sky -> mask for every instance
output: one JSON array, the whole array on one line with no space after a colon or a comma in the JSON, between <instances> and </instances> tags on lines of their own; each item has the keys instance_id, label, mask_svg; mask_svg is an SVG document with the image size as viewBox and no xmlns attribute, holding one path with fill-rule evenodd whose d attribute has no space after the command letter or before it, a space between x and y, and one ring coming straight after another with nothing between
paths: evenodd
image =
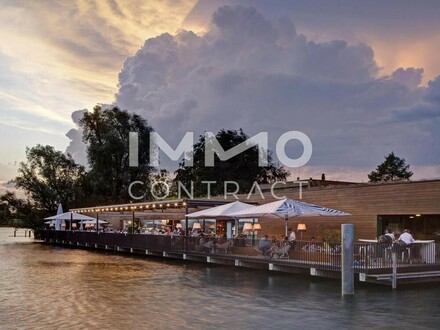
<instances>
[{"instance_id":1,"label":"sky","mask_svg":"<svg viewBox=\"0 0 440 330\"><path fill-rule=\"evenodd\" d=\"M325 1L203 0L125 1L120 0L74 1L18 1L0 0L0 193L7 188L6 182L15 176L18 163L25 159L25 148L40 144L49 144L72 154L78 162L86 162L77 122L82 109L92 109L97 103L112 104L140 114L171 144L179 142L186 131L194 131L196 137L206 131L243 128L249 136L263 131L268 132L272 151L279 136L288 130L299 130L308 135L313 143L312 159L302 168L291 169L293 178L319 177L324 172L328 179L366 182L368 174L392 151L409 162L415 179L440 178L440 77L440 62L436 53L440 47L440 3L436 1L353 1L343 0ZM291 141L286 147L288 156L295 157L301 154L301 146Z\"/></svg>"}]
</instances>

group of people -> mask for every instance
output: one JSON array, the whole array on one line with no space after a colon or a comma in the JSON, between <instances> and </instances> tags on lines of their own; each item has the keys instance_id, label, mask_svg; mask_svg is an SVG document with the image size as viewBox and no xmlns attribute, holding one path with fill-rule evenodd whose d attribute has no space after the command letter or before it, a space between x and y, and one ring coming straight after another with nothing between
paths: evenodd
<instances>
[{"instance_id":1,"label":"group of people","mask_svg":"<svg viewBox=\"0 0 440 330\"><path fill-rule=\"evenodd\" d=\"M290 228L287 236L282 236L282 240L277 240L274 235L270 240L268 235L264 235L259 241L257 246L257 250L261 251L261 254L265 257L280 257L287 254L288 251L295 248L296 241L296 237L295 232Z\"/></svg>"},{"instance_id":2,"label":"group of people","mask_svg":"<svg viewBox=\"0 0 440 330\"><path fill-rule=\"evenodd\" d=\"M415 240L411 233L409 229L404 229L402 233L400 234L398 238L396 238L396 236L392 230L391 229L387 229L385 235L385 237L389 237L389 240L392 242L396 242L400 241L404 243L407 246L409 246L414 243Z\"/></svg>"}]
</instances>

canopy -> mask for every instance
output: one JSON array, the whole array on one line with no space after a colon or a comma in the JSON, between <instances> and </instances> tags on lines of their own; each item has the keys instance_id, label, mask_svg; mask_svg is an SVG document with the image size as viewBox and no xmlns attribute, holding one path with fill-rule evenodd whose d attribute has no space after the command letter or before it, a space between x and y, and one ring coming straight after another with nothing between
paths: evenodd
<instances>
[{"instance_id":1,"label":"canopy","mask_svg":"<svg viewBox=\"0 0 440 330\"><path fill-rule=\"evenodd\" d=\"M70 212L66 212L61 214L52 216L50 217L46 217L45 220L52 220L56 219L69 220L94 220L96 223L96 219L92 217L84 215L79 213Z\"/></svg>"},{"instance_id":2,"label":"canopy","mask_svg":"<svg viewBox=\"0 0 440 330\"><path fill-rule=\"evenodd\" d=\"M287 237L287 223L289 218L294 217L303 217L326 216L346 216L351 214L340 211L316 205L286 198L277 201L253 207L232 213L230 215L235 217L252 218L258 217L279 218L285 219L285 233Z\"/></svg>"},{"instance_id":3,"label":"canopy","mask_svg":"<svg viewBox=\"0 0 440 330\"><path fill-rule=\"evenodd\" d=\"M59 218L58 216L62 214L63 214L63 210L61 202L58 206L57 213L58 214L54 217L56 218L52 217L51 216L52 220L45 221L44 224L48 224L51 226L55 227L55 230L61 230L64 224L65 227L65 223L64 219ZM47 219L46 217L45 219Z\"/></svg>"},{"instance_id":4,"label":"canopy","mask_svg":"<svg viewBox=\"0 0 440 330\"><path fill-rule=\"evenodd\" d=\"M235 216L231 215L232 213L251 208L254 205L245 203L238 201L222 205L208 209L195 212L185 215L186 217L194 219L228 219L235 218Z\"/></svg>"}]
</instances>

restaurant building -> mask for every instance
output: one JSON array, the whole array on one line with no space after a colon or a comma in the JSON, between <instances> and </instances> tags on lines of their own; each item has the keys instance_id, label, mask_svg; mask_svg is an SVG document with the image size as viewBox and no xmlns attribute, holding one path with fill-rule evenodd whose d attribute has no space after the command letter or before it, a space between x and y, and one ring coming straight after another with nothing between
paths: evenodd
<instances>
[{"instance_id":1,"label":"restaurant building","mask_svg":"<svg viewBox=\"0 0 440 330\"><path fill-rule=\"evenodd\" d=\"M241 201L256 204L263 204L273 201L277 198L285 197L323 206L350 213L350 216L338 217L322 217L290 218L288 224L295 232L299 228L306 229L301 232L304 241L314 237L318 240L322 239L326 232L332 231L337 234L343 223L354 223L355 238L373 239L381 235L388 228L399 234L405 229L410 229L416 239L440 241L440 180L413 181L407 182L380 183L376 184L371 183L359 184L347 182L327 181L323 178L320 180L308 180L300 186L294 182L272 188L262 186L261 193L238 196ZM226 200L223 196L200 200L188 199L117 205L97 206L89 208L75 209L75 211L92 215L99 214L99 219L106 220L116 226L124 226L131 221L138 222L149 220L154 220L166 225L174 225L184 219L186 214L235 200L231 195ZM278 238L284 234L284 220L259 218L255 220L261 224L262 230L257 235L267 234ZM226 233L227 220L219 220L217 224L217 232L221 234Z\"/></svg>"}]
</instances>

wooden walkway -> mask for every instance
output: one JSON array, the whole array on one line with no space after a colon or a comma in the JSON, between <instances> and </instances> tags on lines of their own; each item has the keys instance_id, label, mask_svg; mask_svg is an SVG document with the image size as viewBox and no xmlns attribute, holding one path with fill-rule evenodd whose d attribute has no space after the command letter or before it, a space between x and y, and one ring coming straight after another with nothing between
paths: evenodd
<instances>
[{"instance_id":1,"label":"wooden walkway","mask_svg":"<svg viewBox=\"0 0 440 330\"><path fill-rule=\"evenodd\" d=\"M271 258L255 255L256 251L252 248L246 249L240 248L231 250L227 253L208 253L195 251L189 242L195 238L187 237L185 242L177 247L170 244L170 236L147 235L137 234L117 234L93 233L89 232L85 235L77 233L67 232L45 231L43 235L43 242L50 244L59 244L71 247L91 249L119 253L177 259L196 262L271 271L314 276L336 279L341 278L341 262L340 255L309 253L303 253L299 251L290 251L289 258ZM440 263L425 264L421 263L414 264L399 264L397 271L397 280L399 284L404 283L425 282L429 280L440 280ZM356 281L387 285L392 285L392 269L390 264L380 264L382 267L373 267L363 262L353 265ZM242 251L253 251L254 255L247 255Z\"/></svg>"}]
</instances>

